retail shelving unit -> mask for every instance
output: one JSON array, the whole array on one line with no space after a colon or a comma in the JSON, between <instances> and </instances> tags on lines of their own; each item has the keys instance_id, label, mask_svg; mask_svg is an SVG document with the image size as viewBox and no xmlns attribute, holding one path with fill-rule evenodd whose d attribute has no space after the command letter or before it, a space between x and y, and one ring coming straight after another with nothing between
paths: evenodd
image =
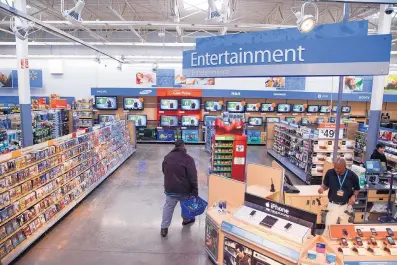
<instances>
[{"instance_id":1,"label":"retail shelving unit","mask_svg":"<svg viewBox=\"0 0 397 265\"><path fill-rule=\"evenodd\" d=\"M357 164L362 164L365 162L366 150L366 141L367 133L362 131L357 131L355 137L355 143L354 158L354 162L359 163Z\"/></svg>"},{"instance_id":2,"label":"retail shelving unit","mask_svg":"<svg viewBox=\"0 0 397 265\"><path fill-rule=\"evenodd\" d=\"M72 103L72 107L73 115L71 116L79 118L78 125L79 128L92 128L94 124L94 117L93 104L92 100L76 100L78 101Z\"/></svg>"},{"instance_id":3,"label":"retail shelving unit","mask_svg":"<svg viewBox=\"0 0 397 265\"><path fill-rule=\"evenodd\" d=\"M45 232L74 207L108 176L135 151L134 137L135 133L124 121L118 121L99 128L91 132L78 135L72 134L18 151L0 157L0 186L1 192L0 199L0 256L2 264L9 264Z\"/></svg>"}]
</instances>

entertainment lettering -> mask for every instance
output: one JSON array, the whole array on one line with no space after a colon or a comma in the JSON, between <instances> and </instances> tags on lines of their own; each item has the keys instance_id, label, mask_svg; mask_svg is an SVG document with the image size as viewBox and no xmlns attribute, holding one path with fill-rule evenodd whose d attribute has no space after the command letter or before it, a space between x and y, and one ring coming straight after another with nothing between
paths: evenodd
<instances>
[{"instance_id":1,"label":"entertainment lettering","mask_svg":"<svg viewBox=\"0 0 397 265\"><path fill-rule=\"evenodd\" d=\"M260 63L262 64L269 63L296 62L297 60L300 62L304 62L303 53L306 49L299 44L298 48L292 49L278 49L270 50L272 49L263 50L247 51L243 51L243 48L239 48L239 52L232 52L226 51L222 53L215 54L205 53L204 55L200 55L196 52L191 53L191 67L208 66L224 65L245 64L256 64Z\"/></svg>"}]
</instances>

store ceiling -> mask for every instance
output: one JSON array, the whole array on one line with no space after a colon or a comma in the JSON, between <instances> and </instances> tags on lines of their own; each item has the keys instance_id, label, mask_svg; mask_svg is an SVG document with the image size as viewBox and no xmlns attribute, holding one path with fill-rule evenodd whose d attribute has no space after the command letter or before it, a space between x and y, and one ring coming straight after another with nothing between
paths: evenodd
<instances>
[{"instance_id":1,"label":"store ceiling","mask_svg":"<svg viewBox=\"0 0 397 265\"><path fill-rule=\"evenodd\" d=\"M86 4L82 15L84 20L83 27L78 29L66 23L61 14L61 0L28 0L29 14L88 41L92 41L145 42L163 42L167 41L180 42L194 42L196 38L231 33L262 30L276 28L292 27L296 25L296 19L292 11L292 7L300 7L303 1L281 0L223 0L222 11L229 14L224 24L211 22L206 19L207 13L208 0L85 0ZM350 20L369 19L371 30L376 31L379 5L363 4L352 4L350 11ZM341 22L343 15L343 4L327 2L318 3L320 23L332 23ZM48 34L38 32L29 37L36 41L48 41ZM64 9L71 9L74 5L76 0L64 0ZM3 13L2 29L8 29L8 17ZM393 27L397 33L397 19L393 19ZM120 25L120 21L124 21L125 25ZM117 39L112 38L117 35Z\"/></svg>"}]
</instances>

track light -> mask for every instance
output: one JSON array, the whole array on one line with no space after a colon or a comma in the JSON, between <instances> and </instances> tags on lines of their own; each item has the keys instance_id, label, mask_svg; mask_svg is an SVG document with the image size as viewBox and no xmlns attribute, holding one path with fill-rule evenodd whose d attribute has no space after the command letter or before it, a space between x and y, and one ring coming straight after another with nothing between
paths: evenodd
<instances>
[{"instance_id":1,"label":"track light","mask_svg":"<svg viewBox=\"0 0 397 265\"><path fill-rule=\"evenodd\" d=\"M65 18L67 20L74 25L78 26L81 25L82 21L83 21L81 17L82 11L85 5L85 2L82 0L78 0L78 1L75 6L72 9L64 11L63 15Z\"/></svg>"},{"instance_id":2,"label":"track light","mask_svg":"<svg viewBox=\"0 0 397 265\"><path fill-rule=\"evenodd\" d=\"M217 8L217 3L216 5L215 0L208 0L208 20L212 20L221 21L222 19L222 17L218 7Z\"/></svg>"},{"instance_id":3,"label":"track light","mask_svg":"<svg viewBox=\"0 0 397 265\"><path fill-rule=\"evenodd\" d=\"M305 2L302 6L300 11L296 11L292 10L295 15L297 18L297 24L298 30L302 33L307 33L311 31L317 23L318 21L318 8L316 4L311 2ZM312 6L315 10L315 14L314 16L310 14L305 14L305 7L308 5Z\"/></svg>"}]
</instances>

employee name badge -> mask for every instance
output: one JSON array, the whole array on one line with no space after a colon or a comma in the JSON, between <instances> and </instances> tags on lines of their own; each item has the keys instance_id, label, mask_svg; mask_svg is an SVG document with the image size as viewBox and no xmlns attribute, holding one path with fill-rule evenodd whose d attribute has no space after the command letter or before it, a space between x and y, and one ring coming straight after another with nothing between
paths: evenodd
<instances>
[{"instance_id":1,"label":"employee name badge","mask_svg":"<svg viewBox=\"0 0 397 265\"><path fill-rule=\"evenodd\" d=\"M348 171L347 168L344 175L342 182L339 176L338 177L339 182L340 186L340 188L337 192L337 196L342 197L343 197L344 193L344 191L342 189L344 182L345 182Z\"/></svg>"},{"instance_id":2,"label":"employee name badge","mask_svg":"<svg viewBox=\"0 0 397 265\"><path fill-rule=\"evenodd\" d=\"M338 196L343 197L344 193L344 191L342 190L338 190L337 193Z\"/></svg>"}]
</instances>

